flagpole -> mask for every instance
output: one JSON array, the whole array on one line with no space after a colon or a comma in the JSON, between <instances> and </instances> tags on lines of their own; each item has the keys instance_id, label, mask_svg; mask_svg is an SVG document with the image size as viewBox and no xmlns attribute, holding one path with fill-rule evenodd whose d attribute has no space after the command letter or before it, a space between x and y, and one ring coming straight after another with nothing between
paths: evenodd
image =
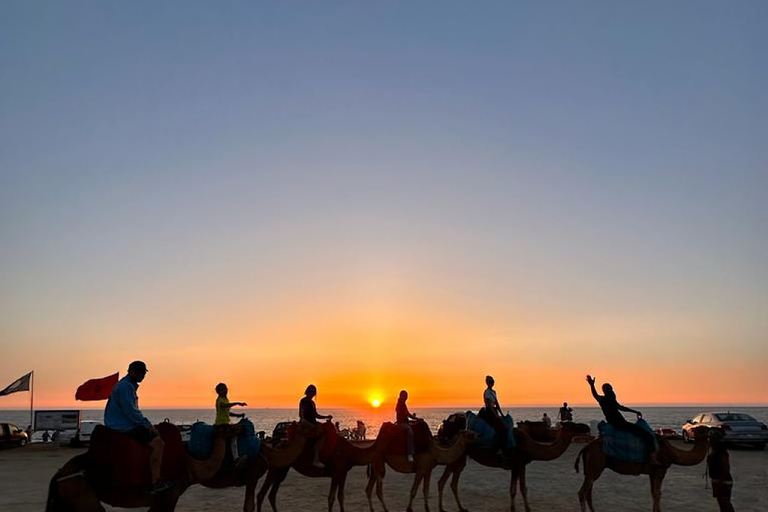
<instances>
[{"instance_id":1,"label":"flagpole","mask_svg":"<svg viewBox=\"0 0 768 512\"><path fill-rule=\"evenodd\" d=\"M31 374L30 397L30 423L28 424L32 425L33 430L34 429L33 420L33 411L34 389L34 371L32 371Z\"/></svg>"}]
</instances>

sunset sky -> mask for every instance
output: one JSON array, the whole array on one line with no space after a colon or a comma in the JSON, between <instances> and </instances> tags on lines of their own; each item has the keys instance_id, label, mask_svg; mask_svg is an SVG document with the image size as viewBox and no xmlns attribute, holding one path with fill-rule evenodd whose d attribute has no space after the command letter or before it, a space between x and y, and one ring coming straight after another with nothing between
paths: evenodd
<instances>
[{"instance_id":1,"label":"sunset sky","mask_svg":"<svg viewBox=\"0 0 768 512\"><path fill-rule=\"evenodd\" d=\"M584 375L611 382L623 404L768 404L768 68L766 64L768 1L505 2L1 2L0 7L0 389L34 369L36 407L101 406L74 401L75 388L86 380L124 371L134 358L146 361L150 372L139 393L142 407L211 407L216 382L228 382L231 397L255 407L295 407L309 382L318 385L318 408L363 407L376 397L392 408L400 388L409 390L411 407L480 405L486 373L495 375L501 406L593 403ZM0 397L0 408L30 406L28 392Z\"/></svg>"}]
</instances>

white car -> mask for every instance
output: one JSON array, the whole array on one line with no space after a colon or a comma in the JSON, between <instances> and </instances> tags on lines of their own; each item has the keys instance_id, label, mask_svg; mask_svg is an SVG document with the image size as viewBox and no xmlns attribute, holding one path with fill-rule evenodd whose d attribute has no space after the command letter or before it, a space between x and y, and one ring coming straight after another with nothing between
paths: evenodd
<instances>
[{"instance_id":1,"label":"white car","mask_svg":"<svg viewBox=\"0 0 768 512\"><path fill-rule=\"evenodd\" d=\"M102 424L101 422L93 420L83 420L69 443L73 446L84 446L89 445L93 431L95 427Z\"/></svg>"}]
</instances>

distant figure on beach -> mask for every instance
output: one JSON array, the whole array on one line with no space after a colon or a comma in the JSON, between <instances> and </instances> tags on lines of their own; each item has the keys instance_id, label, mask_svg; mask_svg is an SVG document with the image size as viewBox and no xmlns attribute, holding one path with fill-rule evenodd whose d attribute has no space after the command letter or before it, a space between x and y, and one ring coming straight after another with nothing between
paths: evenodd
<instances>
[{"instance_id":1,"label":"distant figure on beach","mask_svg":"<svg viewBox=\"0 0 768 512\"><path fill-rule=\"evenodd\" d=\"M50 435L48 431L49 430L45 430L42 436L43 443L48 443L50 439Z\"/></svg>"},{"instance_id":2,"label":"distant figure on beach","mask_svg":"<svg viewBox=\"0 0 768 512\"><path fill-rule=\"evenodd\" d=\"M215 403L216 415L214 425L226 425L230 424L230 417L241 418L245 417L245 413L235 413L231 411L231 407L239 406L243 407L248 405L244 402L230 402L228 398L228 388L226 384L222 382L216 385L215 389L217 396ZM233 436L230 441L230 446L235 467L240 467L246 460L246 456L240 457L238 450L238 440L237 436Z\"/></svg>"},{"instance_id":3,"label":"distant figure on beach","mask_svg":"<svg viewBox=\"0 0 768 512\"><path fill-rule=\"evenodd\" d=\"M551 423L552 425L551 418L546 414L548 413L544 413L542 418L542 422L543 422L545 427L547 428L551 428Z\"/></svg>"},{"instance_id":4,"label":"distant figure on beach","mask_svg":"<svg viewBox=\"0 0 768 512\"><path fill-rule=\"evenodd\" d=\"M415 414L409 412L406 402L408 397L407 390L401 390L396 406L396 424L400 426L406 433L407 441L407 458L408 462L413 462L415 453L414 440L414 433L410 421L415 421L418 419Z\"/></svg>"},{"instance_id":5,"label":"distant figure on beach","mask_svg":"<svg viewBox=\"0 0 768 512\"><path fill-rule=\"evenodd\" d=\"M711 479L713 496L716 498L720 512L734 512L734 508L731 502L731 497L733 484L733 480L730 470L729 454L723 442L723 433L719 428L714 428L709 430L710 444L710 452L707 458L707 470Z\"/></svg>"},{"instance_id":6,"label":"distant figure on beach","mask_svg":"<svg viewBox=\"0 0 768 512\"><path fill-rule=\"evenodd\" d=\"M301 423L313 430L319 437L315 440L314 449L314 454L313 465L318 468L325 468L324 464L320 460L320 452L324 443L322 432L317 420L320 419L332 419L332 415L320 415L317 411L315 403L313 400L317 393L317 389L315 385L311 384L305 389L305 396L300 400L299 407L299 415Z\"/></svg>"},{"instance_id":7,"label":"distant figure on beach","mask_svg":"<svg viewBox=\"0 0 768 512\"><path fill-rule=\"evenodd\" d=\"M147 445L150 449L150 456L149 460L152 485L150 493L155 494L169 489L175 484L160 479L164 443L155 427L141 412L138 407L137 389L148 371L146 364L142 361L133 361L128 368L128 374L124 377L113 387L105 409L104 418L104 426L125 434L142 444Z\"/></svg>"},{"instance_id":8,"label":"distant figure on beach","mask_svg":"<svg viewBox=\"0 0 768 512\"><path fill-rule=\"evenodd\" d=\"M53 434L51 436L51 442L54 443L58 442L60 433L59 434L59 430L54 430Z\"/></svg>"},{"instance_id":9,"label":"distant figure on beach","mask_svg":"<svg viewBox=\"0 0 768 512\"><path fill-rule=\"evenodd\" d=\"M337 433L341 432L340 425L339 421L336 421L334 425Z\"/></svg>"},{"instance_id":10,"label":"distant figure on beach","mask_svg":"<svg viewBox=\"0 0 768 512\"><path fill-rule=\"evenodd\" d=\"M624 406L619 403L610 383L603 383L602 388L604 395L599 395L595 388L595 383L596 379L587 374L586 379L590 386L592 394L595 399L599 404L608 424L619 430L630 432L641 438L645 444L651 464L658 464L654 435L640 426L629 422L624 418L620 411L632 413L636 414L639 420L643 417L641 412Z\"/></svg>"},{"instance_id":11,"label":"distant figure on beach","mask_svg":"<svg viewBox=\"0 0 768 512\"><path fill-rule=\"evenodd\" d=\"M573 421L572 408L569 407L567 402L564 402L562 407L559 410L559 416L560 422Z\"/></svg>"},{"instance_id":12,"label":"distant figure on beach","mask_svg":"<svg viewBox=\"0 0 768 512\"><path fill-rule=\"evenodd\" d=\"M485 390L483 395L485 414L484 419L489 422L496 432L498 439L499 450L496 454L504 456L504 449L507 445L507 431L503 423L503 414L498 401L496 392L493 388L495 381L492 376L487 375L485 379L487 388Z\"/></svg>"},{"instance_id":13,"label":"distant figure on beach","mask_svg":"<svg viewBox=\"0 0 768 512\"><path fill-rule=\"evenodd\" d=\"M361 420L357 420L357 427L356 432L358 441L359 440L365 440L366 438L366 427L365 423Z\"/></svg>"}]
</instances>

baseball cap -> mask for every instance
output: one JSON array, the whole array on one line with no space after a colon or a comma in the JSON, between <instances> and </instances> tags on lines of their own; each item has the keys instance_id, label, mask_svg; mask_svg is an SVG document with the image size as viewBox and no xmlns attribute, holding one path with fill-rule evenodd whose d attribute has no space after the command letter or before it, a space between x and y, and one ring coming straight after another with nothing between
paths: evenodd
<instances>
[{"instance_id":1,"label":"baseball cap","mask_svg":"<svg viewBox=\"0 0 768 512\"><path fill-rule=\"evenodd\" d=\"M146 364L142 361L136 360L138 361L135 361L131 362L128 368L129 371L135 370L136 371L148 372L148 370Z\"/></svg>"}]
</instances>

